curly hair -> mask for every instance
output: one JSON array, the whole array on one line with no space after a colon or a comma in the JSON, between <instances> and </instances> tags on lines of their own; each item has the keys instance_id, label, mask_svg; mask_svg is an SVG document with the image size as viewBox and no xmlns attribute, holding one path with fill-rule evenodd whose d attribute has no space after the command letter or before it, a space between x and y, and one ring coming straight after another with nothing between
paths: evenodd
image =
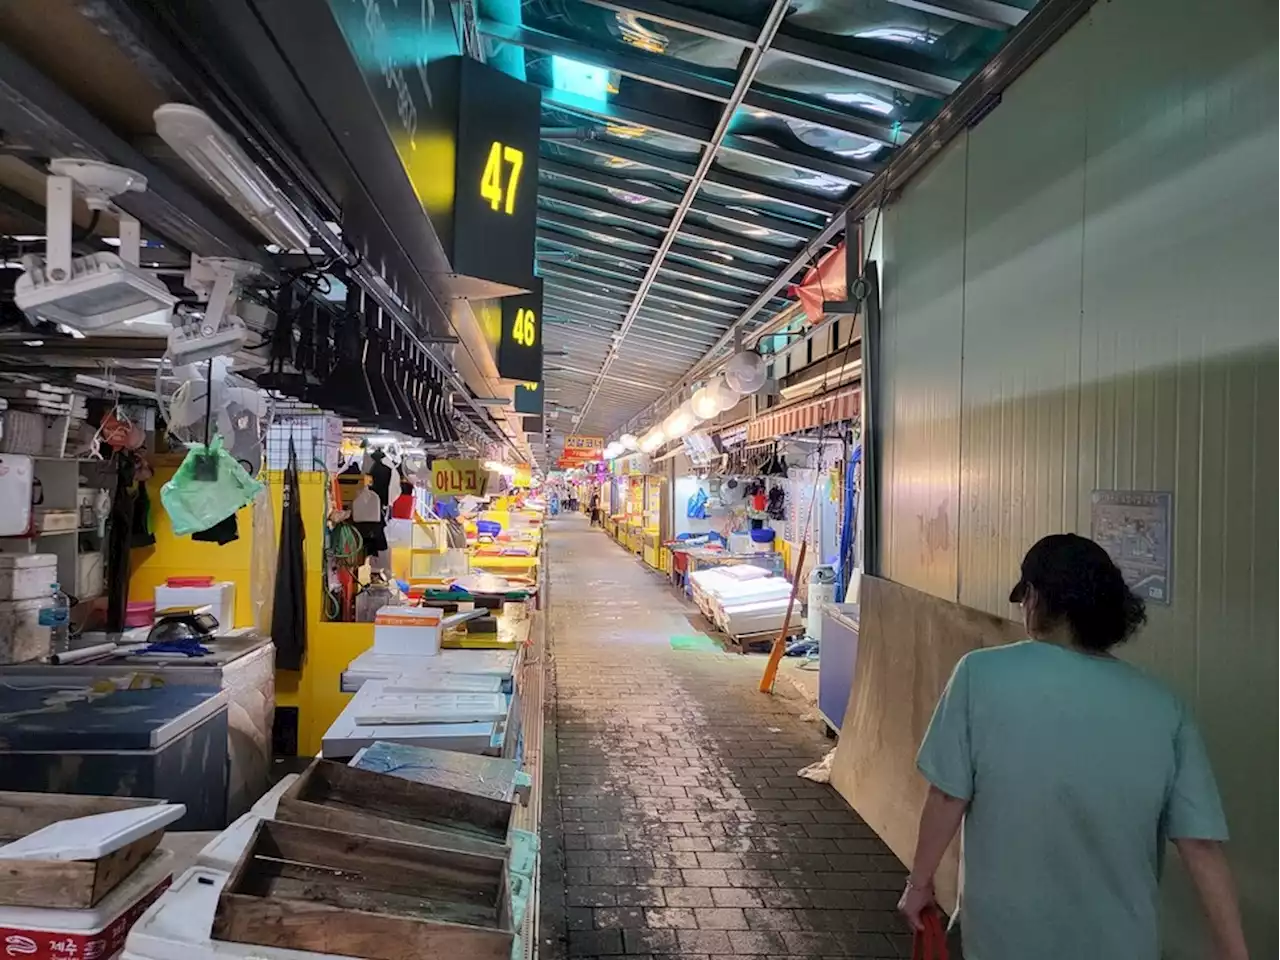
<instances>
[{"instance_id":1,"label":"curly hair","mask_svg":"<svg viewBox=\"0 0 1280 960\"><path fill-rule=\"evenodd\" d=\"M1127 585L1120 570L1103 548L1093 541L1074 534L1059 534L1043 538L1029 550L1022 563L1022 578L1009 599L1020 603L1029 585L1035 590L1038 612L1050 623L1067 622L1079 647L1102 653L1130 639L1147 620L1145 604Z\"/></svg>"}]
</instances>

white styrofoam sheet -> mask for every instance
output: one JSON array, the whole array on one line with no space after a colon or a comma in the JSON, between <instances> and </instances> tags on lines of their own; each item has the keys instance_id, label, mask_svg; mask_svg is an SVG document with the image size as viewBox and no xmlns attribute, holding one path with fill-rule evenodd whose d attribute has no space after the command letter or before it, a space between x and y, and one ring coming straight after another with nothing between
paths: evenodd
<instances>
[{"instance_id":1,"label":"white styrofoam sheet","mask_svg":"<svg viewBox=\"0 0 1280 960\"><path fill-rule=\"evenodd\" d=\"M353 699L353 714L357 725L462 723L495 720L506 716L508 705L507 698L499 693L478 693L430 691L390 684L386 681L375 681L365 684Z\"/></svg>"},{"instance_id":2,"label":"white styrofoam sheet","mask_svg":"<svg viewBox=\"0 0 1280 960\"><path fill-rule=\"evenodd\" d=\"M187 811L183 804L156 804L146 806L57 821L0 847L0 859L69 861L80 860L97 860L161 829L180 818Z\"/></svg>"}]
</instances>

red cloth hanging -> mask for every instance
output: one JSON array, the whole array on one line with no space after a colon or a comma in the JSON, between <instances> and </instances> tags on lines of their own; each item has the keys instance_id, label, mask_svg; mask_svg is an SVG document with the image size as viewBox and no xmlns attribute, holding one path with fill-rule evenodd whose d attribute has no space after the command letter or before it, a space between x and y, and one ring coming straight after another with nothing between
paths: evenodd
<instances>
[{"instance_id":1,"label":"red cloth hanging","mask_svg":"<svg viewBox=\"0 0 1280 960\"><path fill-rule=\"evenodd\" d=\"M823 305L825 301L844 301L848 295L848 286L846 274L846 243L842 241L818 261L817 265L806 272L801 283L792 285L789 293L801 302L810 325L818 323L824 315Z\"/></svg>"},{"instance_id":2,"label":"red cloth hanging","mask_svg":"<svg viewBox=\"0 0 1280 960\"><path fill-rule=\"evenodd\" d=\"M936 909L928 909L921 914L923 928L916 931L913 946L913 960L950 960L946 939L946 932L939 914Z\"/></svg>"}]
</instances>

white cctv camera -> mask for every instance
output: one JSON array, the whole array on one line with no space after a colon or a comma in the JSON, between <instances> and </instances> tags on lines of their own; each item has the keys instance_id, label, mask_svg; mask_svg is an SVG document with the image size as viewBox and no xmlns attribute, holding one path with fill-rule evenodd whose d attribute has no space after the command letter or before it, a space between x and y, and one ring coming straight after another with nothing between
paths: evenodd
<instances>
[{"instance_id":1,"label":"white cctv camera","mask_svg":"<svg viewBox=\"0 0 1280 960\"><path fill-rule=\"evenodd\" d=\"M29 255L23 259L25 271L15 284L14 301L30 318L64 325L79 332L94 331L172 310L176 300L160 280L138 267L139 234L137 220L120 212L120 255L103 252L72 258L72 209L75 185L79 185L91 210L100 211L111 209L111 197L123 192L140 192L146 189L146 179L132 170L92 160L60 159L50 162L51 175L47 179L46 230L46 256Z\"/></svg>"}]
</instances>

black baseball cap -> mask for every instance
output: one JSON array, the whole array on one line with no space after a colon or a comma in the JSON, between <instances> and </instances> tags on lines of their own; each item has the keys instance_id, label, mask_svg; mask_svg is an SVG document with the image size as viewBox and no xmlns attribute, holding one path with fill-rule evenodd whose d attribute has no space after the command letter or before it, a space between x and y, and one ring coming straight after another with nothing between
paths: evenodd
<instances>
[{"instance_id":1,"label":"black baseball cap","mask_svg":"<svg viewBox=\"0 0 1280 960\"><path fill-rule=\"evenodd\" d=\"M1009 603L1020 604L1025 600L1028 587L1035 586L1056 595L1069 591L1070 585L1082 579L1100 580L1118 573L1111 558L1102 547L1090 539L1074 534L1057 534L1045 537L1032 546L1023 559L1021 566L1021 578L1009 595ZM1098 576L1090 578L1090 572Z\"/></svg>"}]
</instances>

